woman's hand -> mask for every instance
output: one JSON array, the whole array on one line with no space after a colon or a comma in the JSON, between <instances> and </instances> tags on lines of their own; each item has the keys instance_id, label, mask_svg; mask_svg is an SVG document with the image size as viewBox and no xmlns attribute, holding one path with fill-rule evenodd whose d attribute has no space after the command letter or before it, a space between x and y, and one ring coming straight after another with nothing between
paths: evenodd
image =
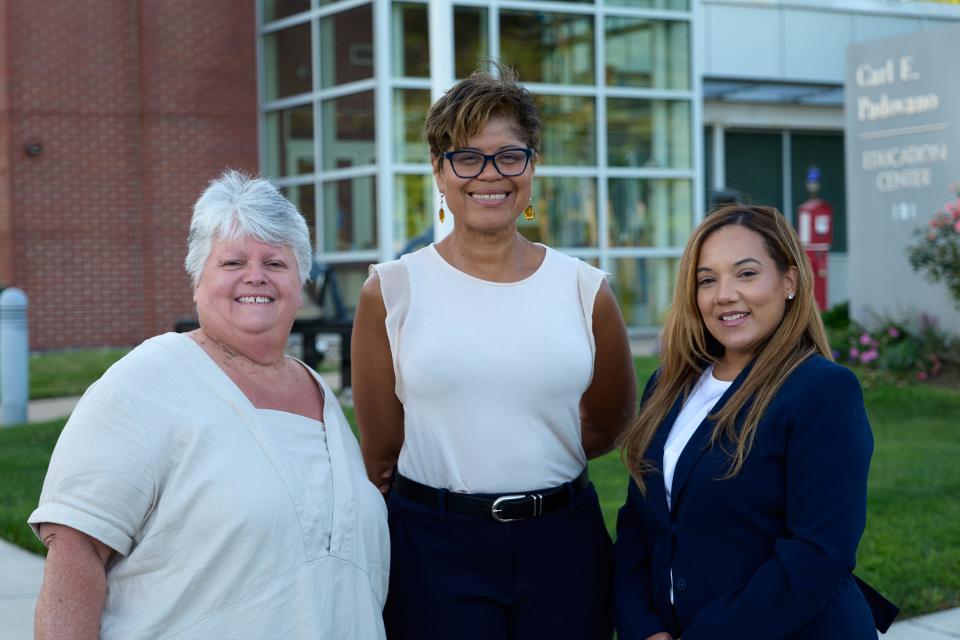
<instances>
[{"instance_id":1,"label":"woman's hand","mask_svg":"<svg viewBox=\"0 0 960 640\"><path fill-rule=\"evenodd\" d=\"M57 524L45 523L40 525L41 538L48 551L45 565L43 581L37 604L35 619L35 639L40 640L50 639L65 640L97 639L99 635L101 616L106 594L105 565L114 551L98 540L73 528Z\"/></svg>"},{"instance_id":2,"label":"woman's hand","mask_svg":"<svg viewBox=\"0 0 960 640\"><path fill-rule=\"evenodd\" d=\"M674 640L672 636L666 632L660 632L650 636L645 640ZM679 638L676 640L680 640Z\"/></svg>"},{"instance_id":3,"label":"woman's hand","mask_svg":"<svg viewBox=\"0 0 960 640\"><path fill-rule=\"evenodd\" d=\"M392 468L387 470L383 471L376 485L382 494L386 495L391 487L394 470Z\"/></svg>"}]
</instances>

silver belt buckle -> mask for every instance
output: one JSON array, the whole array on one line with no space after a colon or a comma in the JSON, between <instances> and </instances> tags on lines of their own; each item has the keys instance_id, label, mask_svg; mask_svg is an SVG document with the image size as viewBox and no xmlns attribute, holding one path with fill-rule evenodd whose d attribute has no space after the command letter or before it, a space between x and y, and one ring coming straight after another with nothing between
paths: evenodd
<instances>
[{"instance_id":1,"label":"silver belt buckle","mask_svg":"<svg viewBox=\"0 0 960 640\"><path fill-rule=\"evenodd\" d=\"M518 501L532 497L534 500L534 517L542 515L542 503L543 499L540 494L516 494L502 496L494 500L491 510L491 515L494 520L498 522L511 522L523 519L521 518L514 518L504 517L500 515L503 503L509 501Z\"/></svg>"}]
</instances>

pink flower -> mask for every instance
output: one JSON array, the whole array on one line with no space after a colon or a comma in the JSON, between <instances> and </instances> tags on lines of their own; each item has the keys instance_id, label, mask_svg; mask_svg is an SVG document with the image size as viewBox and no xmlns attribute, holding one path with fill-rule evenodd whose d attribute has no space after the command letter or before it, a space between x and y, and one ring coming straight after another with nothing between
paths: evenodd
<instances>
[{"instance_id":1,"label":"pink flower","mask_svg":"<svg viewBox=\"0 0 960 640\"><path fill-rule=\"evenodd\" d=\"M851 348L849 351L849 357L852 359L856 359L858 358L860 353L858 349L856 348Z\"/></svg>"},{"instance_id":2,"label":"pink flower","mask_svg":"<svg viewBox=\"0 0 960 640\"><path fill-rule=\"evenodd\" d=\"M866 346L871 344L872 338L869 333L865 333L860 336L859 341L860 345Z\"/></svg>"},{"instance_id":3,"label":"pink flower","mask_svg":"<svg viewBox=\"0 0 960 640\"><path fill-rule=\"evenodd\" d=\"M954 221L960 219L960 200L959 200L948 203L945 207L945 212L951 216Z\"/></svg>"},{"instance_id":4,"label":"pink flower","mask_svg":"<svg viewBox=\"0 0 960 640\"><path fill-rule=\"evenodd\" d=\"M870 350L860 354L860 363L867 364L877 359L879 355L878 350L871 348Z\"/></svg>"},{"instance_id":5,"label":"pink flower","mask_svg":"<svg viewBox=\"0 0 960 640\"><path fill-rule=\"evenodd\" d=\"M917 380L923 381L927 379L928 378L928 374L924 371L918 371L916 375Z\"/></svg>"},{"instance_id":6,"label":"pink flower","mask_svg":"<svg viewBox=\"0 0 960 640\"><path fill-rule=\"evenodd\" d=\"M953 226L954 230L956 233L960 233L960 218L959 220L958 218Z\"/></svg>"},{"instance_id":7,"label":"pink flower","mask_svg":"<svg viewBox=\"0 0 960 640\"><path fill-rule=\"evenodd\" d=\"M898 338L901 336L901 332L895 327L890 327L888 331L888 335L892 338Z\"/></svg>"},{"instance_id":8,"label":"pink flower","mask_svg":"<svg viewBox=\"0 0 960 640\"><path fill-rule=\"evenodd\" d=\"M935 229L941 226L941 220L939 215L934 217L929 221L929 226L933 229Z\"/></svg>"}]
</instances>

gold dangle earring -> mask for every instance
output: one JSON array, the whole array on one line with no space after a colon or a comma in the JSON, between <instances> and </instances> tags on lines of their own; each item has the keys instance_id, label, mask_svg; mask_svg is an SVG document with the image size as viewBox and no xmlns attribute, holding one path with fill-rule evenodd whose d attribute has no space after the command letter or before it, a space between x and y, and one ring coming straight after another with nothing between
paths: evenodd
<instances>
[{"instance_id":1,"label":"gold dangle earring","mask_svg":"<svg viewBox=\"0 0 960 640\"><path fill-rule=\"evenodd\" d=\"M442 225L445 220L445 213L444 209L446 205L445 200L445 196L441 191L440 196L439 221Z\"/></svg>"},{"instance_id":2,"label":"gold dangle earring","mask_svg":"<svg viewBox=\"0 0 960 640\"><path fill-rule=\"evenodd\" d=\"M535 218L535 211L532 205L532 195L530 201L527 206L524 210L524 216L525 220L530 221Z\"/></svg>"}]
</instances>

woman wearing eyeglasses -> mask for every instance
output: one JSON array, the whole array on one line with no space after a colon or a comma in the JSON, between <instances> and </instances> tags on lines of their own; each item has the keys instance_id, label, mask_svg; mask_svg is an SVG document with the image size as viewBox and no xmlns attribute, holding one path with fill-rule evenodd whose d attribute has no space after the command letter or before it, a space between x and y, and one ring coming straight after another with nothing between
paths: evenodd
<instances>
[{"instance_id":1,"label":"woman wearing eyeglasses","mask_svg":"<svg viewBox=\"0 0 960 640\"><path fill-rule=\"evenodd\" d=\"M545 215L530 206L541 133L540 117L532 98L509 69L499 67L499 77L477 71L432 105L425 124L435 179L442 196L440 218L453 217L454 230L440 242L373 268L357 307L353 343L353 391L362 449L369 476L387 494L393 558L385 620L390 639L609 638L612 633L612 550L594 490L587 477L586 460L609 451L635 412L636 384L624 323L604 273L581 261L525 239L517 230L517 216Z\"/></svg>"}]
</instances>

